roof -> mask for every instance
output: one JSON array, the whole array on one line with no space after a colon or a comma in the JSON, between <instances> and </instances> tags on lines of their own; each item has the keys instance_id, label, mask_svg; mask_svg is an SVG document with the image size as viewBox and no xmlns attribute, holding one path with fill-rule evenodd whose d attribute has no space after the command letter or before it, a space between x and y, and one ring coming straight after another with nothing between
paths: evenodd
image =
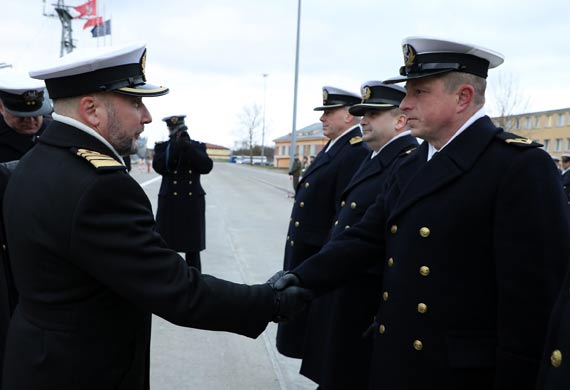
<instances>
[{"instance_id":1,"label":"roof","mask_svg":"<svg viewBox=\"0 0 570 390\"><path fill-rule=\"evenodd\" d=\"M318 122L313 124L297 130L295 131L297 141L300 139L315 138L327 138L323 134L322 123ZM289 141L291 138L291 133L277 138L272 141L277 142Z\"/></svg>"},{"instance_id":2,"label":"roof","mask_svg":"<svg viewBox=\"0 0 570 390\"><path fill-rule=\"evenodd\" d=\"M229 150L229 148L222 146L214 144L208 143L206 143L207 150L208 149L214 149L225 150Z\"/></svg>"}]
</instances>

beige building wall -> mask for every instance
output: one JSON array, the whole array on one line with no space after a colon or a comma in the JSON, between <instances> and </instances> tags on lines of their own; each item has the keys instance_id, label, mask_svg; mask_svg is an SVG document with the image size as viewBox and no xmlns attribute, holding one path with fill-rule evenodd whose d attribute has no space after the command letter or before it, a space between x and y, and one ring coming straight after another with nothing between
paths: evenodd
<instances>
[{"instance_id":1,"label":"beige building wall","mask_svg":"<svg viewBox=\"0 0 570 390\"><path fill-rule=\"evenodd\" d=\"M570 154L570 108L521 114L507 117L502 117L492 118L496 125L504 124L505 130L522 136L530 139L543 145L543 149L548 152L551 156L559 158L563 154Z\"/></svg>"}]
</instances>

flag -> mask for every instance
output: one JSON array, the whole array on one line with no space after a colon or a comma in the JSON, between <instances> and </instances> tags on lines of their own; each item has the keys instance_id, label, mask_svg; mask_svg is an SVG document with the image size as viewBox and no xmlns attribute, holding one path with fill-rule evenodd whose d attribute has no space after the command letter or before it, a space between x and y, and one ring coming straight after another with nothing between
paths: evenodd
<instances>
[{"instance_id":1,"label":"flag","mask_svg":"<svg viewBox=\"0 0 570 390\"><path fill-rule=\"evenodd\" d=\"M92 38L93 37L98 37L108 35L112 34L111 33L111 20L109 19L104 22L104 23L97 25L91 29Z\"/></svg>"},{"instance_id":2,"label":"flag","mask_svg":"<svg viewBox=\"0 0 570 390\"><path fill-rule=\"evenodd\" d=\"M80 14L76 17L78 18L83 17L96 16L97 15L96 6L96 0L88 0L87 2L81 5L74 7L73 8Z\"/></svg>"},{"instance_id":3,"label":"flag","mask_svg":"<svg viewBox=\"0 0 570 390\"><path fill-rule=\"evenodd\" d=\"M103 18L100 16L95 16L97 17L92 17L88 19L85 23L83 27L83 29L85 29L92 26L98 26L103 24Z\"/></svg>"}]
</instances>

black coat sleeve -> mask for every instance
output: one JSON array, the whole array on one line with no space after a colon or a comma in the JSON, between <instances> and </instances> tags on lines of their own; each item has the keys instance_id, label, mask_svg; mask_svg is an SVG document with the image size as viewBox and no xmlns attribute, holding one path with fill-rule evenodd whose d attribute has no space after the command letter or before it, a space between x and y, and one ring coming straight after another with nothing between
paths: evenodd
<instances>
[{"instance_id":1,"label":"black coat sleeve","mask_svg":"<svg viewBox=\"0 0 570 390\"><path fill-rule=\"evenodd\" d=\"M154 220L145 194L134 180L126 180L122 174L99 175L96 180L83 184L84 191L75 211L68 258L75 260L78 266L121 296L144 310L154 313L175 324L204 329L232 332L256 338L265 328L272 317L274 306L273 290L266 284L249 286L223 280L207 275L187 266L183 259L174 251L167 248L161 238L154 230Z\"/></svg>"}]
</instances>

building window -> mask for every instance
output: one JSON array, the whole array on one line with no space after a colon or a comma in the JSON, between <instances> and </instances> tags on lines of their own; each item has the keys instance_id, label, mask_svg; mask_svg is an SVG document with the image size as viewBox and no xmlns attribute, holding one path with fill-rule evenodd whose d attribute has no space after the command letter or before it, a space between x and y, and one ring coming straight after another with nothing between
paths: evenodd
<instances>
[{"instance_id":1,"label":"building window","mask_svg":"<svg viewBox=\"0 0 570 390\"><path fill-rule=\"evenodd\" d=\"M566 141L566 151L570 151L570 138L567 138Z\"/></svg>"},{"instance_id":2,"label":"building window","mask_svg":"<svg viewBox=\"0 0 570 390\"><path fill-rule=\"evenodd\" d=\"M538 116L534 118L534 128L540 128L540 116L539 118Z\"/></svg>"},{"instance_id":3,"label":"building window","mask_svg":"<svg viewBox=\"0 0 570 390\"><path fill-rule=\"evenodd\" d=\"M550 140L549 139L545 139L543 143L544 146L544 150L546 151L550 150L549 149Z\"/></svg>"},{"instance_id":4,"label":"building window","mask_svg":"<svg viewBox=\"0 0 570 390\"><path fill-rule=\"evenodd\" d=\"M522 118L517 118L519 117L515 118L515 129L518 130L520 129L520 119Z\"/></svg>"},{"instance_id":5,"label":"building window","mask_svg":"<svg viewBox=\"0 0 570 390\"><path fill-rule=\"evenodd\" d=\"M286 145L285 147L285 151L284 155L289 155L289 145Z\"/></svg>"},{"instance_id":6,"label":"building window","mask_svg":"<svg viewBox=\"0 0 570 390\"><path fill-rule=\"evenodd\" d=\"M560 113L558 114L557 115L557 125L558 127L562 127L565 126L565 113Z\"/></svg>"},{"instance_id":7,"label":"building window","mask_svg":"<svg viewBox=\"0 0 570 390\"><path fill-rule=\"evenodd\" d=\"M526 129L531 129L532 127L532 117L527 117L526 120Z\"/></svg>"},{"instance_id":8,"label":"building window","mask_svg":"<svg viewBox=\"0 0 570 390\"><path fill-rule=\"evenodd\" d=\"M315 156L316 154L315 152L316 146L315 144L311 144L310 146L310 150L309 155L311 156Z\"/></svg>"},{"instance_id":9,"label":"building window","mask_svg":"<svg viewBox=\"0 0 570 390\"><path fill-rule=\"evenodd\" d=\"M547 115L546 120L545 128L546 127L552 127L552 115Z\"/></svg>"},{"instance_id":10,"label":"building window","mask_svg":"<svg viewBox=\"0 0 570 390\"><path fill-rule=\"evenodd\" d=\"M556 139L555 142L555 151L560 152L562 149L562 141L564 140L560 139Z\"/></svg>"}]
</instances>

